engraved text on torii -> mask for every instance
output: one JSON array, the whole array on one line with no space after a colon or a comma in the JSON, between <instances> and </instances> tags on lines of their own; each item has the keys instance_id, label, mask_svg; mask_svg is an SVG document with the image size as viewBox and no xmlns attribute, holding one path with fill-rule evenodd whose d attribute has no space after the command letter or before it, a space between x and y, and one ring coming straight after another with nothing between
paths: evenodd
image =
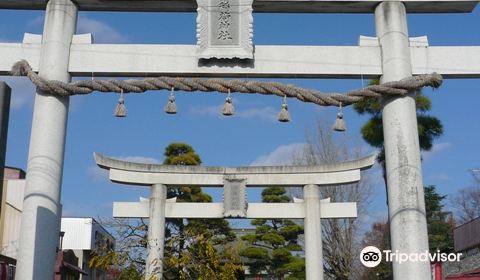
<instances>
[{"instance_id":1,"label":"engraved text on torii","mask_svg":"<svg viewBox=\"0 0 480 280\"><path fill-rule=\"evenodd\" d=\"M232 15L231 12L231 5L229 0L220 0L218 6L219 10L218 19L218 30L217 39L223 41L232 40L233 38L230 31Z\"/></svg>"},{"instance_id":2,"label":"engraved text on torii","mask_svg":"<svg viewBox=\"0 0 480 280\"><path fill-rule=\"evenodd\" d=\"M212 58L225 59L232 59L236 58L243 59L253 59L253 44L252 40L253 34L253 23L252 6L253 0L196 0L198 5L197 28L197 57L200 59L208 59Z\"/></svg>"}]
</instances>

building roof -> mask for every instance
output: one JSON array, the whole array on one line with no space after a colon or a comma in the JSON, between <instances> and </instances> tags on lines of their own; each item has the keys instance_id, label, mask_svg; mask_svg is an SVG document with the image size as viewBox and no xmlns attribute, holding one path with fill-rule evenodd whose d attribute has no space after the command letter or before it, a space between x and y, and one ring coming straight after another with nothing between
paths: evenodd
<instances>
[{"instance_id":1,"label":"building roof","mask_svg":"<svg viewBox=\"0 0 480 280\"><path fill-rule=\"evenodd\" d=\"M480 267L479 269L475 269L470 271L457 274L446 277L447 280L480 280Z\"/></svg>"},{"instance_id":2,"label":"building roof","mask_svg":"<svg viewBox=\"0 0 480 280\"><path fill-rule=\"evenodd\" d=\"M480 245L480 217L477 218L455 228L454 231L454 248L455 252L460 252Z\"/></svg>"},{"instance_id":3,"label":"building roof","mask_svg":"<svg viewBox=\"0 0 480 280\"><path fill-rule=\"evenodd\" d=\"M25 179L26 172L23 169L15 167L11 167L5 166L4 171L4 180L24 179Z\"/></svg>"}]
</instances>

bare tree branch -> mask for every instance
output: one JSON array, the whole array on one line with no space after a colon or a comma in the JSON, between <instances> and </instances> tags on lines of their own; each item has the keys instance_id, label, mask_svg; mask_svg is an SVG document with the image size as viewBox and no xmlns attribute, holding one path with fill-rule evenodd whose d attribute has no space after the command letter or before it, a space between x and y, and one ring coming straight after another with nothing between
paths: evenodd
<instances>
[{"instance_id":1,"label":"bare tree branch","mask_svg":"<svg viewBox=\"0 0 480 280\"><path fill-rule=\"evenodd\" d=\"M475 170L471 170L472 178L472 184L470 187L464 188L458 191L450 200L451 206L455 209L455 213L457 221L462 224L469 221L474 219L480 216L480 171L479 173L476 168Z\"/></svg>"},{"instance_id":2,"label":"bare tree branch","mask_svg":"<svg viewBox=\"0 0 480 280\"><path fill-rule=\"evenodd\" d=\"M328 219L322 220L322 229L324 264L326 277L333 279L356 279L355 277L359 275L358 270L359 269L357 257L360 253L361 239L361 221L358 219ZM323 121L318 121L315 131L307 131L306 140L307 143L302 156L293 159L295 164L311 165L318 164L327 164L340 162L355 158L359 158L364 155L360 145L358 144L351 148L346 138L335 138L330 127L325 126ZM372 186L367 174L363 173L362 179L359 183L340 186L324 187L321 188L321 196L325 198L331 198L332 201L356 202L357 206L358 216L361 217L367 213L367 206L370 202L372 195ZM302 196L302 190L295 190L294 195L298 197Z\"/></svg>"}]
</instances>

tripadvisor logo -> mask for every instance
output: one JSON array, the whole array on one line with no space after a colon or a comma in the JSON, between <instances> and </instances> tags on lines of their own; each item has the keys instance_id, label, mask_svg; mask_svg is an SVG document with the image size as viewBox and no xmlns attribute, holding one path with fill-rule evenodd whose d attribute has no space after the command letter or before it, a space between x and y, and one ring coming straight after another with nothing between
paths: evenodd
<instances>
[{"instance_id":1,"label":"tripadvisor logo","mask_svg":"<svg viewBox=\"0 0 480 280\"><path fill-rule=\"evenodd\" d=\"M435 253L431 253L427 251L423 253L401 253L398 251L393 252L390 250L386 250L380 251L377 247L373 246L367 246L361 251L360 256L360 260L363 265L367 267L372 268L378 266L382 260L383 255L386 262L396 262L400 264L402 263L409 262L456 262L460 261L461 253L441 253L438 249Z\"/></svg>"},{"instance_id":2,"label":"tripadvisor logo","mask_svg":"<svg viewBox=\"0 0 480 280\"><path fill-rule=\"evenodd\" d=\"M367 267L371 268L375 267L379 265L382 259L382 255L380 250L376 247L372 246L367 246L361 251L360 256L360 260L363 265Z\"/></svg>"}]
</instances>

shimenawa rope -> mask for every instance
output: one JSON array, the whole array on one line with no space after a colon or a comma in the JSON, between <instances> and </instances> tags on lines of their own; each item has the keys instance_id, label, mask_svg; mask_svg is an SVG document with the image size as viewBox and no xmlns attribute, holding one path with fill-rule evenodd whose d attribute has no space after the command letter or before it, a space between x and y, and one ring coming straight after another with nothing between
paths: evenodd
<instances>
[{"instance_id":1,"label":"shimenawa rope","mask_svg":"<svg viewBox=\"0 0 480 280\"><path fill-rule=\"evenodd\" d=\"M369 86L342 94L338 93L325 93L315 90L304 89L296 86L273 82L216 79L178 78L164 76L139 80L85 80L68 83L54 80L46 80L34 72L26 60L20 60L12 67L11 74L17 76L26 76L41 90L45 93L60 96L84 95L97 91L101 92L134 93L142 93L149 90L180 90L188 92L200 91L205 92L220 92L255 93L295 98L301 101L312 103L322 106L347 106L360 101L366 97L374 97L378 98L385 95L404 96L409 92L427 86L438 88L442 83L442 76L436 73L420 75L393 82Z\"/></svg>"}]
</instances>

